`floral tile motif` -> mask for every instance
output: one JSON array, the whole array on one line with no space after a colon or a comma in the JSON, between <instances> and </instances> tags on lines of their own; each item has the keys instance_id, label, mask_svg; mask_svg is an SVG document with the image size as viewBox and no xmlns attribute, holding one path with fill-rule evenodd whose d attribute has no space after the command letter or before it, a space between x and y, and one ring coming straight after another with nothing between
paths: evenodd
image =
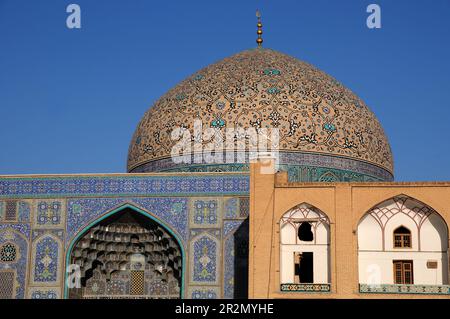
<instances>
[{"instance_id":1,"label":"floral tile motif","mask_svg":"<svg viewBox=\"0 0 450 319\"><path fill-rule=\"evenodd\" d=\"M280 136L279 147L280 153L321 154L330 161L337 157L367 163L373 167L381 167L386 173L393 170L393 162L389 143L379 122L371 110L355 95L330 76L310 65L287 55L268 49L243 51L200 70L202 78L198 80L192 77L187 78L159 99L143 116L133 136L128 153L128 171L137 171L146 164L171 158L170 150L178 142L171 138L170 128L183 127L192 133L194 120L201 119L203 127L214 127L217 134L225 134L225 128L255 128L278 127ZM303 164L302 159L298 155L293 164ZM204 139L201 146L206 148L211 141ZM328 99L322 97L334 97Z\"/></svg>"},{"instance_id":2,"label":"floral tile motif","mask_svg":"<svg viewBox=\"0 0 450 319\"><path fill-rule=\"evenodd\" d=\"M5 229L14 230L20 233L27 239L31 238L30 237L31 232L31 228L29 224L0 224L0 231Z\"/></svg>"},{"instance_id":3,"label":"floral tile motif","mask_svg":"<svg viewBox=\"0 0 450 319\"><path fill-rule=\"evenodd\" d=\"M196 199L198 198L192 200L191 207L192 211L190 212L191 220L191 227L213 227L218 225L220 216L220 199Z\"/></svg>"},{"instance_id":4,"label":"floral tile motif","mask_svg":"<svg viewBox=\"0 0 450 319\"><path fill-rule=\"evenodd\" d=\"M239 203L239 199L236 197L231 197L233 198L229 198L225 199L224 204L224 218L229 219L237 218L238 216L238 212L239 206L238 208Z\"/></svg>"},{"instance_id":5,"label":"floral tile motif","mask_svg":"<svg viewBox=\"0 0 450 319\"><path fill-rule=\"evenodd\" d=\"M32 281L35 283L58 283L59 279L59 274L61 271L60 266L61 254L60 250L61 246L57 239L50 235L44 235L38 238L33 244L33 262L34 268L32 274Z\"/></svg>"},{"instance_id":6,"label":"floral tile motif","mask_svg":"<svg viewBox=\"0 0 450 319\"><path fill-rule=\"evenodd\" d=\"M173 196L216 195L246 195L249 191L249 176L245 174L208 176L191 174L184 176L116 176L100 176L43 177L30 179L26 178L0 178L0 198L16 198L20 197L35 198L76 197L92 197L117 196L124 197L153 195Z\"/></svg>"},{"instance_id":7,"label":"floral tile motif","mask_svg":"<svg viewBox=\"0 0 450 319\"><path fill-rule=\"evenodd\" d=\"M33 241L37 240L35 239L45 234L51 234L55 237L62 241L64 241L64 229L34 229L33 228L31 238L32 236L32 241Z\"/></svg>"},{"instance_id":8,"label":"floral tile motif","mask_svg":"<svg viewBox=\"0 0 450 319\"><path fill-rule=\"evenodd\" d=\"M222 283L225 273L231 267L226 267L224 263L233 264L233 253L231 245L224 246L224 236L230 236L242 220L240 199L248 195L248 175L234 175L218 176L210 175L206 178L179 178L165 177L154 179L147 177L118 178L110 177L60 177L7 180L0 178L0 198L4 198L0 203L0 212L5 213L6 202L14 203L14 220L9 223L0 222L0 242L13 242L17 258L14 262L7 265L13 273L14 298L61 298L62 281L65 250L79 232L110 212L127 204L149 213L168 227L179 237L185 250L185 266L188 271L185 277L186 296L191 296L192 288L199 289L196 294L196 298L212 298L221 297L223 293ZM225 224L225 201L228 201L228 216ZM181 190L190 196L172 196ZM16 189L16 195L10 198L7 194ZM228 260L221 258L221 254L228 255ZM4 268L6 263L0 263L0 271ZM106 194L108 196L93 196L98 193ZM72 199L68 194L78 194ZM129 196L132 192L141 196Z\"/></svg>"},{"instance_id":9,"label":"floral tile motif","mask_svg":"<svg viewBox=\"0 0 450 319\"><path fill-rule=\"evenodd\" d=\"M76 234L91 223L94 222L102 216L112 210L126 204L134 205L155 216L165 223L179 234L182 240L186 242L188 233L187 230L187 198L169 197L171 198L162 197L164 198L103 198L81 199L68 200L67 205L67 229L66 246L71 241Z\"/></svg>"},{"instance_id":10,"label":"floral tile motif","mask_svg":"<svg viewBox=\"0 0 450 319\"><path fill-rule=\"evenodd\" d=\"M193 299L215 299L219 298L219 296L218 287L191 287L189 293L190 298Z\"/></svg>"},{"instance_id":11,"label":"floral tile motif","mask_svg":"<svg viewBox=\"0 0 450 319\"><path fill-rule=\"evenodd\" d=\"M224 282L223 284L224 298L228 298L232 299L234 296L234 260L235 256L234 249L234 240L233 235L225 239L224 248L225 246L224 253Z\"/></svg>"},{"instance_id":12,"label":"floral tile motif","mask_svg":"<svg viewBox=\"0 0 450 319\"><path fill-rule=\"evenodd\" d=\"M219 241L208 234L202 234L194 239L191 243L191 250L192 278L191 282L200 283L217 283L218 279L218 271L219 249L220 246Z\"/></svg>"},{"instance_id":13,"label":"floral tile motif","mask_svg":"<svg viewBox=\"0 0 450 319\"><path fill-rule=\"evenodd\" d=\"M359 284L359 289L360 293L367 293L398 294L427 294L446 295L450 295L450 285L405 285L383 284L379 285Z\"/></svg>"},{"instance_id":14,"label":"floral tile motif","mask_svg":"<svg viewBox=\"0 0 450 319\"><path fill-rule=\"evenodd\" d=\"M34 222L36 227L40 227L51 228L60 227L64 224L65 218L65 202L60 200L52 199L54 200L40 200L36 202Z\"/></svg>"},{"instance_id":15,"label":"floral tile motif","mask_svg":"<svg viewBox=\"0 0 450 319\"><path fill-rule=\"evenodd\" d=\"M13 243L15 254L14 259L7 262L0 262L0 272L3 272L13 270L14 275L10 279L14 281L8 284L8 286L12 284L15 289L12 294L15 299L23 299L25 296L25 288L27 268L28 264L27 260L28 254L28 242L23 233L21 233L19 225L10 225L4 224L0 226L0 247L7 243ZM29 228L28 233L29 235Z\"/></svg>"},{"instance_id":16,"label":"floral tile motif","mask_svg":"<svg viewBox=\"0 0 450 319\"><path fill-rule=\"evenodd\" d=\"M241 225L243 221L241 220L233 220L229 221L224 221L223 230L223 234L224 238L231 234L232 233Z\"/></svg>"},{"instance_id":17,"label":"floral tile motif","mask_svg":"<svg viewBox=\"0 0 450 319\"><path fill-rule=\"evenodd\" d=\"M30 222L30 216L31 212L30 203L26 201L20 201L18 204L18 222L24 222L22 223L29 222Z\"/></svg>"},{"instance_id":18,"label":"floral tile motif","mask_svg":"<svg viewBox=\"0 0 450 319\"><path fill-rule=\"evenodd\" d=\"M38 287L40 288L29 288L28 297L30 299L58 299L60 298L60 294L59 289L55 288L44 288Z\"/></svg>"}]
</instances>

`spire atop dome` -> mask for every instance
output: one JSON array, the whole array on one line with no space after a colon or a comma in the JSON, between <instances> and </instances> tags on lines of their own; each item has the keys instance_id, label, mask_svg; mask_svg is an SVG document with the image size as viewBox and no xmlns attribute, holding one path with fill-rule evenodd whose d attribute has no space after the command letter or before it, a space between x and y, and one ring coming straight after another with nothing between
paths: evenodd
<instances>
[{"instance_id":1,"label":"spire atop dome","mask_svg":"<svg viewBox=\"0 0 450 319\"><path fill-rule=\"evenodd\" d=\"M261 47L263 42L262 35L263 32L262 31L261 14L259 10L256 11L256 16L258 21L257 26L257 33L258 37L256 41L258 45L258 47Z\"/></svg>"}]
</instances>

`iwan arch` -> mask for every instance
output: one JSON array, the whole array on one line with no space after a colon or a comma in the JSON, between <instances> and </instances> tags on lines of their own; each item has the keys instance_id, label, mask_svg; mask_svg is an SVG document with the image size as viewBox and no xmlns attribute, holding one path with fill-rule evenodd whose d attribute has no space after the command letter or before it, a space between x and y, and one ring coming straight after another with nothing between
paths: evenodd
<instances>
[{"instance_id":1,"label":"iwan arch","mask_svg":"<svg viewBox=\"0 0 450 319\"><path fill-rule=\"evenodd\" d=\"M131 204L127 203L110 211L91 222L79 232L69 244L65 260L66 277L64 283L64 298L71 298L95 299L100 298L159 298L182 298L183 294L185 254L182 241L177 233L156 216ZM124 288L123 280L129 284Z\"/></svg>"}]
</instances>

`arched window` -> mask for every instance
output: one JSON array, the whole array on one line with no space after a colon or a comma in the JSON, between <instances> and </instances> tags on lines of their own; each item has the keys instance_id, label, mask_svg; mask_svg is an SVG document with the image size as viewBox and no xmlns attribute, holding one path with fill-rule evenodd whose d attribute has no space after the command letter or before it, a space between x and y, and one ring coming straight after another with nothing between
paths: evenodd
<instances>
[{"instance_id":1,"label":"arched window","mask_svg":"<svg viewBox=\"0 0 450 319\"><path fill-rule=\"evenodd\" d=\"M394 230L394 248L411 248L411 231L405 227L404 226L400 226Z\"/></svg>"},{"instance_id":2,"label":"arched window","mask_svg":"<svg viewBox=\"0 0 450 319\"><path fill-rule=\"evenodd\" d=\"M298 237L300 239L298 240L310 242L308 241L313 241L313 234L311 224L308 222L304 222L302 223L301 223L298 229Z\"/></svg>"},{"instance_id":3,"label":"arched window","mask_svg":"<svg viewBox=\"0 0 450 319\"><path fill-rule=\"evenodd\" d=\"M280 224L280 275L281 291L312 291L311 285L304 286L303 284L317 284L329 286L330 278L330 255L329 251L330 239L330 222L326 214L321 211L317 208L305 203L303 203L294 207L288 211L281 217Z\"/></svg>"}]
</instances>

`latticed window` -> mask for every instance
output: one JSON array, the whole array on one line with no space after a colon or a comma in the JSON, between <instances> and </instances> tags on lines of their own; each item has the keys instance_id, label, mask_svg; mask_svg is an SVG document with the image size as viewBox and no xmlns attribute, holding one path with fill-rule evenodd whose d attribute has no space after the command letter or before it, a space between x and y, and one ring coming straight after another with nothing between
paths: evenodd
<instances>
[{"instance_id":1,"label":"latticed window","mask_svg":"<svg viewBox=\"0 0 450 319\"><path fill-rule=\"evenodd\" d=\"M3 262L13 262L16 260L17 256L16 246L14 244L10 243L6 243L0 247L0 261Z\"/></svg>"},{"instance_id":2,"label":"latticed window","mask_svg":"<svg viewBox=\"0 0 450 319\"><path fill-rule=\"evenodd\" d=\"M0 299L12 299L14 296L14 288L15 274L13 270L0 270Z\"/></svg>"},{"instance_id":3,"label":"latticed window","mask_svg":"<svg viewBox=\"0 0 450 319\"><path fill-rule=\"evenodd\" d=\"M5 215L4 219L6 220L4 221L14 221L16 220L17 210L17 201L7 201L6 204Z\"/></svg>"},{"instance_id":4,"label":"latticed window","mask_svg":"<svg viewBox=\"0 0 450 319\"><path fill-rule=\"evenodd\" d=\"M139 271L133 270L135 271L131 271L130 293L130 295L144 295L145 291L144 272L145 271Z\"/></svg>"},{"instance_id":5,"label":"latticed window","mask_svg":"<svg viewBox=\"0 0 450 319\"><path fill-rule=\"evenodd\" d=\"M394 283L397 284L413 284L413 262L410 260L404 260L402 261L394 261Z\"/></svg>"},{"instance_id":6,"label":"latticed window","mask_svg":"<svg viewBox=\"0 0 450 319\"><path fill-rule=\"evenodd\" d=\"M394 248L411 248L411 234L410 230L405 227L401 226L394 230Z\"/></svg>"}]
</instances>

